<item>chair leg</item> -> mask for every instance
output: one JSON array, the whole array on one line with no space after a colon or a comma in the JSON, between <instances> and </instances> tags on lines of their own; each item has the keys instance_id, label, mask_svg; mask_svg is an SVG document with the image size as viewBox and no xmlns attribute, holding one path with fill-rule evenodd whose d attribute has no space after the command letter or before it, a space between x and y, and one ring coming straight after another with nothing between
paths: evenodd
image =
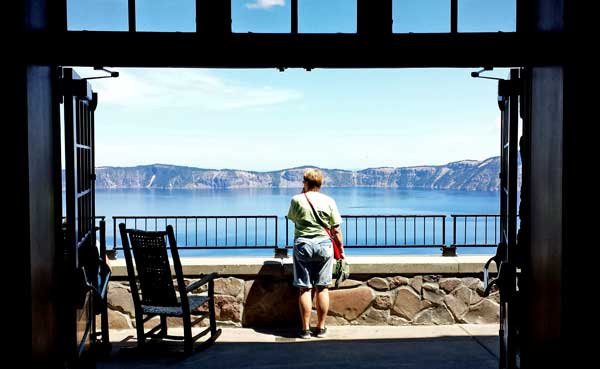
<instances>
[{"instance_id":1,"label":"chair leg","mask_svg":"<svg viewBox=\"0 0 600 369\"><path fill-rule=\"evenodd\" d=\"M167 318L166 316L161 315L160 318L161 332L161 336L165 337L168 333Z\"/></svg>"},{"instance_id":2,"label":"chair leg","mask_svg":"<svg viewBox=\"0 0 600 369\"><path fill-rule=\"evenodd\" d=\"M109 330L108 311L106 303L102 308L101 319L101 345L103 353L106 354L110 353L111 349L111 345L109 337Z\"/></svg>"},{"instance_id":3,"label":"chair leg","mask_svg":"<svg viewBox=\"0 0 600 369\"><path fill-rule=\"evenodd\" d=\"M192 353L193 349L193 342L191 326L191 318L192 317L188 316L183 318L183 322L184 328L183 326L184 332L184 351L187 355L188 354Z\"/></svg>"},{"instance_id":4,"label":"chair leg","mask_svg":"<svg viewBox=\"0 0 600 369\"><path fill-rule=\"evenodd\" d=\"M143 314L139 313L136 312L136 321L137 341L137 345L139 349L143 348L145 344L145 338L144 327Z\"/></svg>"},{"instance_id":5,"label":"chair leg","mask_svg":"<svg viewBox=\"0 0 600 369\"><path fill-rule=\"evenodd\" d=\"M211 296L209 304L209 319L211 334L211 336L213 336L217 333L216 316L214 298L214 296Z\"/></svg>"},{"instance_id":6,"label":"chair leg","mask_svg":"<svg viewBox=\"0 0 600 369\"><path fill-rule=\"evenodd\" d=\"M216 319L215 307L214 290L214 281L210 279L208 287L208 297L210 298L209 305L209 320L211 333L211 337L213 337L217 334Z\"/></svg>"}]
</instances>

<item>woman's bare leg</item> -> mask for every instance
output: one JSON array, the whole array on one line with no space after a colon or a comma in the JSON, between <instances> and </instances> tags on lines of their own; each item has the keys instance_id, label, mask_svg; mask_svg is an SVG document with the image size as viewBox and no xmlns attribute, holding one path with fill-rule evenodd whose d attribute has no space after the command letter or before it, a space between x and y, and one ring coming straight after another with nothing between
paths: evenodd
<instances>
[{"instance_id":1,"label":"woman's bare leg","mask_svg":"<svg viewBox=\"0 0 600 369\"><path fill-rule=\"evenodd\" d=\"M329 307L329 295L328 288L318 288L316 294L317 319L317 328L321 328L321 329L325 327L325 321L328 313Z\"/></svg>"},{"instance_id":2,"label":"woman's bare leg","mask_svg":"<svg viewBox=\"0 0 600 369\"><path fill-rule=\"evenodd\" d=\"M299 303L300 311L302 322L302 329L307 331L310 327L310 319L312 308L312 302L311 289L301 288L299 296Z\"/></svg>"}]
</instances>

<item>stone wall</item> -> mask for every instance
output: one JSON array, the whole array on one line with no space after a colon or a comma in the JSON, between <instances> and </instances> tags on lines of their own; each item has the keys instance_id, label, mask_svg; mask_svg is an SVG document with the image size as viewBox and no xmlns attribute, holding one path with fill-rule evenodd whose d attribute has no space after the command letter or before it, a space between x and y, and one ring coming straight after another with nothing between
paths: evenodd
<instances>
[{"instance_id":1,"label":"stone wall","mask_svg":"<svg viewBox=\"0 0 600 369\"><path fill-rule=\"evenodd\" d=\"M476 276L415 275L410 277L400 276L367 277L360 280L346 280L338 289L330 288L330 308L327 320L327 325L430 325L464 323L495 323L499 321L499 294L496 290L487 298L483 298L483 282ZM243 327L294 326L299 325L299 317L297 297L299 292L292 286L290 278L278 278L271 275L253 279L242 279L234 277L223 277L215 280L215 292L216 316L221 325ZM135 324L133 303L127 282L112 281L109 288L109 314L110 326L114 329L133 328ZM180 319L169 318L169 325L176 326L181 325ZM207 293L205 287L193 292L198 294ZM316 311L313 311L313 320L316 320Z\"/></svg>"}]
</instances>

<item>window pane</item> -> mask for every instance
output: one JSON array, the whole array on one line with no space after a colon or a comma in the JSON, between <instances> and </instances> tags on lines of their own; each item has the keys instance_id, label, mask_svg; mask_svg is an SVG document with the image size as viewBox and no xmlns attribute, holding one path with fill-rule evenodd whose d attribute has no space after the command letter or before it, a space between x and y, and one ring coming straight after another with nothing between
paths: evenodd
<instances>
[{"instance_id":1,"label":"window pane","mask_svg":"<svg viewBox=\"0 0 600 369\"><path fill-rule=\"evenodd\" d=\"M495 32L499 31L512 32L516 30L516 0L458 0L458 32Z\"/></svg>"},{"instance_id":2,"label":"window pane","mask_svg":"<svg viewBox=\"0 0 600 369\"><path fill-rule=\"evenodd\" d=\"M156 0L136 0L136 30L141 31L168 32L195 32L195 0L178 0L174 1Z\"/></svg>"},{"instance_id":3,"label":"window pane","mask_svg":"<svg viewBox=\"0 0 600 369\"><path fill-rule=\"evenodd\" d=\"M450 0L393 0L393 33L445 33L450 32Z\"/></svg>"},{"instance_id":4,"label":"window pane","mask_svg":"<svg viewBox=\"0 0 600 369\"><path fill-rule=\"evenodd\" d=\"M237 33L245 33L249 32L260 33L290 33L291 29L291 15L290 0L232 0L231 6L232 18L232 32Z\"/></svg>"},{"instance_id":5,"label":"window pane","mask_svg":"<svg viewBox=\"0 0 600 369\"><path fill-rule=\"evenodd\" d=\"M356 33L357 29L357 6L356 1L342 0L330 0L326 1L320 0L298 0L298 25L300 33Z\"/></svg>"},{"instance_id":6,"label":"window pane","mask_svg":"<svg viewBox=\"0 0 600 369\"><path fill-rule=\"evenodd\" d=\"M128 0L68 0L67 5L67 26L69 30L111 31L124 31L128 30Z\"/></svg>"}]
</instances>

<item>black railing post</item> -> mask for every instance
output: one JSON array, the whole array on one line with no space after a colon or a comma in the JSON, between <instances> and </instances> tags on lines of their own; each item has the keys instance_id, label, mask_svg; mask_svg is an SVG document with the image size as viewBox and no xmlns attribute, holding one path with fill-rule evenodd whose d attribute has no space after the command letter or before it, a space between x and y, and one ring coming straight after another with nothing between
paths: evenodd
<instances>
[{"instance_id":1,"label":"black railing post","mask_svg":"<svg viewBox=\"0 0 600 369\"><path fill-rule=\"evenodd\" d=\"M275 217L275 238L274 257L277 258L287 258L288 256L287 246L288 234L288 225L287 216L285 217L286 225L286 245L282 248L279 247L278 242L278 217Z\"/></svg>"},{"instance_id":2,"label":"black railing post","mask_svg":"<svg viewBox=\"0 0 600 369\"><path fill-rule=\"evenodd\" d=\"M446 226L445 228L446 222L446 218L445 214L442 218L443 222L442 223L442 245L445 245L446 243L446 236L445 231L446 233Z\"/></svg>"},{"instance_id":3,"label":"black railing post","mask_svg":"<svg viewBox=\"0 0 600 369\"><path fill-rule=\"evenodd\" d=\"M106 231L106 227L105 220L103 219L99 222L100 244L100 254L102 258L106 255L106 239L105 235Z\"/></svg>"},{"instance_id":4,"label":"black railing post","mask_svg":"<svg viewBox=\"0 0 600 369\"><path fill-rule=\"evenodd\" d=\"M477 245L477 230L478 216L475 216L474 219L474 245Z\"/></svg>"},{"instance_id":5,"label":"black railing post","mask_svg":"<svg viewBox=\"0 0 600 369\"><path fill-rule=\"evenodd\" d=\"M388 217L384 217L384 245L387 246L387 223Z\"/></svg>"},{"instance_id":6,"label":"black railing post","mask_svg":"<svg viewBox=\"0 0 600 369\"><path fill-rule=\"evenodd\" d=\"M452 215L452 244L455 245L456 245L456 215Z\"/></svg>"},{"instance_id":7,"label":"black railing post","mask_svg":"<svg viewBox=\"0 0 600 369\"><path fill-rule=\"evenodd\" d=\"M488 217L486 214L485 219L485 223L484 227L485 231L484 237L485 243L486 245L488 242L487 236L488 232Z\"/></svg>"},{"instance_id":8,"label":"black railing post","mask_svg":"<svg viewBox=\"0 0 600 369\"><path fill-rule=\"evenodd\" d=\"M423 218L423 242L421 243L426 244L426 221L427 217L425 215Z\"/></svg>"},{"instance_id":9,"label":"black railing post","mask_svg":"<svg viewBox=\"0 0 600 369\"><path fill-rule=\"evenodd\" d=\"M462 217L464 218L464 243L467 244L467 238L466 240L467 232L467 216Z\"/></svg>"},{"instance_id":10,"label":"black railing post","mask_svg":"<svg viewBox=\"0 0 600 369\"><path fill-rule=\"evenodd\" d=\"M116 260L117 256L117 247L116 242L117 244L116 220L114 216L112 217L113 221L113 248L112 250L108 250L107 249L106 254L110 260Z\"/></svg>"},{"instance_id":11,"label":"black railing post","mask_svg":"<svg viewBox=\"0 0 600 369\"><path fill-rule=\"evenodd\" d=\"M274 239L275 248L279 247L278 246L278 217L276 217L274 218L275 224L275 241Z\"/></svg>"},{"instance_id":12,"label":"black railing post","mask_svg":"<svg viewBox=\"0 0 600 369\"><path fill-rule=\"evenodd\" d=\"M417 224L418 216L413 216L413 245L415 245L415 247L418 243L416 242L417 228Z\"/></svg>"},{"instance_id":13,"label":"black railing post","mask_svg":"<svg viewBox=\"0 0 600 369\"><path fill-rule=\"evenodd\" d=\"M378 218L376 217L374 218L375 222L375 246L379 245L378 244L378 228L377 226L378 222Z\"/></svg>"},{"instance_id":14,"label":"black railing post","mask_svg":"<svg viewBox=\"0 0 600 369\"><path fill-rule=\"evenodd\" d=\"M448 246L443 246L441 250L442 250L442 256L456 256L456 218L453 214L453 220L454 226L453 224L454 229L454 233L453 238L454 242L452 245Z\"/></svg>"},{"instance_id":15,"label":"black railing post","mask_svg":"<svg viewBox=\"0 0 600 369\"><path fill-rule=\"evenodd\" d=\"M456 242L449 246L445 244L445 217L444 215L443 222L444 226L444 230L443 235L444 233L443 245L441 249L442 253L442 256L448 256L452 257L457 256L456 251ZM457 217L453 216L454 229L453 240L456 241L456 218Z\"/></svg>"},{"instance_id":16,"label":"black railing post","mask_svg":"<svg viewBox=\"0 0 600 369\"><path fill-rule=\"evenodd\" d=\"M436 222L438 217L437 216L433 216L432 219L432 224L433 236L432 243L435 244L436 238L436 227L437 223Z\"/></svg>"},{"instance_id":17,"label":"black railing post","mask_svg":"<svg viewBox=\"0 0 600 369\"><path fill-rule=\"evenodd\" d=\"M354 245L358 245L359 244L358 237L358 229L359 225L358 224L359 219L356 215L355 217L352 217L352 218L354 222L354 237L355 235L354 241Z\"/></svg>"}]
</instances>

